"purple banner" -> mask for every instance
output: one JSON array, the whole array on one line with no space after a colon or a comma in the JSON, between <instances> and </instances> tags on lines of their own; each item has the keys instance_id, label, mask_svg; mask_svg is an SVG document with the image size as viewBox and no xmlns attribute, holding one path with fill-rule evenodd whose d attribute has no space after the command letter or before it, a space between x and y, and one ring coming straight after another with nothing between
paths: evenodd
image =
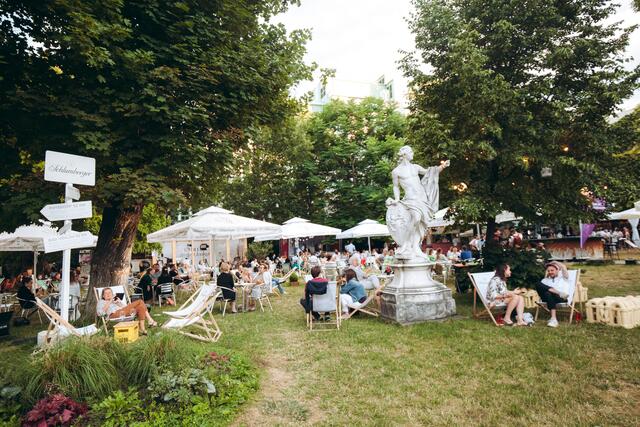
<instances>
[{"instance_id":1,"label":"purple banner","mask_svg":"<svg viewBox=\"0 0 640 427\"><path fill-rule=\"evenodd\" d=\"M580 248L584 247L585 243L595 228L596 224L581 224L580 237Z\"/></svg>"}]
</instances>

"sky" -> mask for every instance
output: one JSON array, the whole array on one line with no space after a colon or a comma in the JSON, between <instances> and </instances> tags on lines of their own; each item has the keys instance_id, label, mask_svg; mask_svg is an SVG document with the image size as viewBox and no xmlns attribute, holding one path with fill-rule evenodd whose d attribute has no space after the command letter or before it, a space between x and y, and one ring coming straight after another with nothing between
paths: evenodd
<instances>
[{"instance_id":1,"label":"sky","mask_svg":"<svg viewBox=\"0 0 640 427\"><path fill-rule=\"evenodd\" d=\"M414 42L405 19L409 17L413 9L410 0L302 0L301 6L293 6L286 13L276 17L276 21L284 24L288 30L306 28L312 30L312 39L307 46L306 62L315 61L320 67L336 69L336 78L344 80L367 81L374 81L383 74L394 79L399 85L406 85L406 81L397 67L397 62L402 56L400 50L414 50ZM614 19L622 21L625 26L640 24L640 13L633 11L630 0L620 0L621 6ZM640 63L640 28L633 33L627 53L635 59L629 66ZM300 95L315 88L316 82L302 82L295 90L296 95ZM625 111L640 103L640 90L633 97L623 103L621 110Z\"/></svg>"}]
</instances>

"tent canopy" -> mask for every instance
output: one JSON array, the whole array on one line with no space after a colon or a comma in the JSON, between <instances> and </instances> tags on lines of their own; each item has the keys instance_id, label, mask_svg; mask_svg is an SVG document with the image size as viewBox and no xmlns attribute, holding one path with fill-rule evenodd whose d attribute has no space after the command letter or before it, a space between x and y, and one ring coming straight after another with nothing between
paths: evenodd
<instances>
[{"instance_id":1,"label":"tent canopy","mask_svg":"<svg viewBox=\"0 0 640 427\"><path fill-rule=\"evenodd\" d=\"M216 206L212 206L196 213L193 217L150 234L146 237L148 242L155 243L172 241L207 240L212 239L216 240L237 239L256 236L263 234L276 232L280 229L279 225L259 220L243 217Z\"/></svg>"},{"instance_id":2,"label":"tent canopy","mask_svg":"<svg viewBox=\"0 0 640 427\"><path fill-rule=\"evenodd\" d=\"M375 237L390 236L389 228L386 225L370 219L365 219L357 224L357 225L336 235L337 239L361 238L368 237Z\"/></svg>"},{"instance_id":3,"label":"tent canopy","mask_svg":"<svg viewBox=\"0 0 640 427\"><path fill-rule=\"evenodd\" d=\"M257 236L255 240L257 241L278 240L283 239L300 238L320 236L328 236L340 234L340 229L313 223L308 220L298 217L294 217L283 223L280 231L278 232Z\"/></svg>"},{"instance_id":4,"label":"tent canopy","mask_svg":"<svg viewBox=\"0 0 640 427\"><path fill-rule=\"evenodd\" d=\"M640 219L640 201L635 203L633 208L629 209L619 212L609 214L609 218L613 220L619 220Z\"/></svg>"},{"instance_id":5,"label":"tent canopy","mask_svg":"<svg viewBox=\"0 0 640 427\"><path fill-rule=\"evenodd\" d=\"M0 251L28 251L39 252L44 251L44 239L47 238L57 236L57 229L47 225L36 225L32 224L19 227L12 233L0 233ZM96 246L97 237L93 235L94 239L92 247ZM67 232L69 234L79 233L72 230Z\"/></svg>"}]
</instances>

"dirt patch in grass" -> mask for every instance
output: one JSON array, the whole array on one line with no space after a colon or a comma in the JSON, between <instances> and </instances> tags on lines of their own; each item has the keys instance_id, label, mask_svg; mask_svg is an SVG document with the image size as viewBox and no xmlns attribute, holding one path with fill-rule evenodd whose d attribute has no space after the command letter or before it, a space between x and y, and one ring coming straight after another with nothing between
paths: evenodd
<instances>
[{"instance_id":1,"label":"dirt patch in grass","mask_svg":"<svg viewBox=\"0 0 640 427\"><path fill-rule=\"evenodd\" d=\"M295 361L290 355L280 351L275 351L264 363L263 374L260 390L250 404L245 409L233 425L238 426L287 426L314 425L322 420L322 413L319 409L319 399L306 399L300 388L295 374L296 370ZM285 341L293 342L292 337L288 336Z\"/></svg>"}]
</instances>

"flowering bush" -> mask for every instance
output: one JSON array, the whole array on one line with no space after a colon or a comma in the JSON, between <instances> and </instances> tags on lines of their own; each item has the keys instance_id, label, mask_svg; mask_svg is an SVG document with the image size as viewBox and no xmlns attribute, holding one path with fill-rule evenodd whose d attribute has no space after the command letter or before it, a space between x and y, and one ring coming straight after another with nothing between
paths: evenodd
<instances>
[{"instance_id":1,"label":"flowering bush","mask_svg":"<svg viewBox=\"0 0 640 427\"><path fill-rule=\"evenodd\" d=\"M65 426L69 426L80 416L86 414L87 410L87 406L79 403L62 394L56 394L40 400L26 415L23 421L23 427L30 427Z\"/></svg>"},{"instance_id":2,"label":"flowering bush","mask_svg":"<svg viewBox=\"0 0 640 427\"><path fill-rule=\"evenodd\" d=\"M204 357L203 363L207 366L214 366L216 369L221 370L227 368L228 363L230 360L229 356L219 354L215 352L208 352Z\"/></svg>"}]
</instances>

